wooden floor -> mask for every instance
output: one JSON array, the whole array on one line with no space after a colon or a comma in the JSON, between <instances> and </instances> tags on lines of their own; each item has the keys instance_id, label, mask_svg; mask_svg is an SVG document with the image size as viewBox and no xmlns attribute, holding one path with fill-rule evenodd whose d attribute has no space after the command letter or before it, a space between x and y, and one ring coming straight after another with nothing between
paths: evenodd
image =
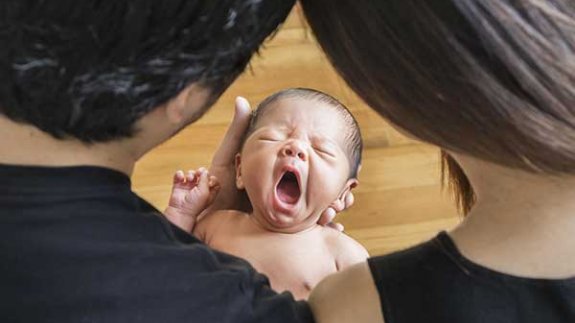
<instances>
[{"instance_id":1,"label":"wooden floor","mask_svg":"<svg viewBox=\"0 0 575 323\"><path fill-rule=\"evenodd\" d=\"M359 122L365 143L364 160L359 187L355 190L356 202L353 207L339 216L338 220L345 225L347 233L364 245L372 255L384 254L413 244L433 236L437 231L450 228L458 222L459 218L447 193L442 193L440 187L438 149L406 138L395 131L381 118L364 104L345 84L337 75L313 39L298 8L296 8L277 35L266 43L259 56L254 57L251 66L225 94L205 117L145 157L137 166L133 179L133 187L138 193L160 209L165 207L168 199L173 171L180 169L189 169L207 165L231 118L234 98L239 95L247 97L254 106L271 93L287 87L306 87L318 89L336 97L348 106Z\"/></svg>"}]
</instances>

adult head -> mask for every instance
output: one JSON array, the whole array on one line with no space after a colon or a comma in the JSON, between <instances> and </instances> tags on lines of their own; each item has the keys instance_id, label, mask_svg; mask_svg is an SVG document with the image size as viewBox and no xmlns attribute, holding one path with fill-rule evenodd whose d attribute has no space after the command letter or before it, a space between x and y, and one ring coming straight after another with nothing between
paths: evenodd
<instances>
[{"instance_id":1,"label":"adult head","mask_svg":"<svg viewBox=\"0 0 575 323\"><path fill-rule=\"evenodd\" d=\"M87 0L75 1L18 1L2 1L0 10L0 114L14 122L34 127L56 139L91 144L109 143L148 134L152 128L161 129L150 135L149 143L139 143L138 154L144 153L202 115L206 110L244 69L255 51L263 41L287 16L294 1L258 1L236 0L215 1L189 0L143 1L123 0L108 2ZM161 107L165 108L167 118L173 125L169 127L160 122L140 122Z\"/></svg>"},{"instance_id":2,"label":"adult head","mask_svg":"<svg viewBox=\"0 0 575 323\"><path fill-rule=\"evenodd\" d=\"M477 193L477 200L467 219L445 236L449 243L443 244L437 238L407 250L378 258L332 276L317 286L310 298L317 322L375 322L390 321L416 322L420 318L436 317L438 321L472 322L484 317L513 321L513 315L518 314L518 321L530 315L513 297L507 298L501 291L508 289L511 279L534 296L533 308L552 317L561 317L564 309L572 305L572 293L562 299L545 297L551 293L559 294L573 279L562 285L561 278L572 277L575 271L573 256L575 161L575 7L572 0L438 0L428 1L406 0L373 1L369 0L302 0L303 9L319 42L338 71L353 89L373 108L397 127L418 138L441 147L461 166L458 183L470 194L470 182ZM506 314L472 299L493 300L509 309ZM544 290L533 285L527 278L552 278ZM468 194L463 206L470 207L473 195ZM469 290L474 290L474 297L461 297ZM461 299L470 306L461 312ZM571 314L565 314L562 321L568 322ZM488 272L494 279L483 280ZM454 286L462 287L458 293L452 290ZM451 245L456 252L446 251ZM462 279L454 283L456 275Z\"/></svg>"},{"instance_id":3,"label":"adult head","mask_svg":"<svg viewBox=\"0 0 575 323\"><path fill-rule=\"evenodd\" d=\"M373 108L395 125L420 139L439 146L452 153L470 156L506 167L544 174L575 174L575 31L575 8L570 0L524 1L498 0L421 1L409 0L375 1L363 0L355 1L302 0L302 6L319 42L336 68L352 88ZM474 200L469 182L451 158L450 164L462 197L464 209L468 209Z\"/></svg>"}]
</instances>

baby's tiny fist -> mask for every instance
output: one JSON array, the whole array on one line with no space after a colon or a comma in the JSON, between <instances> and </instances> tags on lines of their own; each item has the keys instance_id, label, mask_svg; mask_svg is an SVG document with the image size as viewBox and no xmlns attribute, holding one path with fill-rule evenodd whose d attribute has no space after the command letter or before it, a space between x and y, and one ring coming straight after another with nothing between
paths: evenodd
<instances>
[{"instance_id":1,"label":"baby's tiny fist","mask_svg":"<svg viewBox=\"0 0 575 323\"><path fill-rule=\"evenodd\" d=\"M206 168L200 168L197 170L189 170L186 174L182 171L177 171L173 178L173 185L168 207L165 212L165 214L169 220L183 229L189 232L192 230L197 217L212 203L219 188L218 180L213 176L210 176Z\"/></svg>"}]
</instances>

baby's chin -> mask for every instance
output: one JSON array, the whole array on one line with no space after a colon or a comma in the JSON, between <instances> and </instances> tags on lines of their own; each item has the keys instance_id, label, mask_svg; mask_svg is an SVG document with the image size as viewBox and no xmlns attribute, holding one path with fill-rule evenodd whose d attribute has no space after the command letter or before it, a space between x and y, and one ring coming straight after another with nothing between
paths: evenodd
<instances>
[{"instance_id":1,"label":"baby's chin","mask_svg":"<svg viewBox=\"0 0 575 323\"><path fill-rule=\"evenodd\" d=\"M290 216L279 214L275 214L271 215L266 215L264 219L259 219L263 221L267 230L280 233L294 234L312 229L316 227L319 216Z\"/></svg>"}]
</instances>

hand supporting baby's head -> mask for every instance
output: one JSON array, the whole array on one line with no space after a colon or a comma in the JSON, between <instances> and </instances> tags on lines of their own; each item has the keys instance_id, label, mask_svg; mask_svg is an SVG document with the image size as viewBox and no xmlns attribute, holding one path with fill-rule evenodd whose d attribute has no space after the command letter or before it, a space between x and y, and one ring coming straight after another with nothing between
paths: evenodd
<instances>
[{"instance_id":1,"label":"hand supporting baby's head","mask_svg":"<svg viewBox=\"0 0 575 323\"><path fill-rule=\"evenodd\" d=\"M253 217L259 224L272 231L294 233L314 227L323 210L332 204L342 200L352 188L357 185L357 176L361 163L362 141L358 124L346 107L333 97L318 91L307 89L288 89L276 93L264 100L255 111L240 154L236 158L237 175L236 180L237 187L246 190L253 207Z\"/></svg>"}]
</instances>

